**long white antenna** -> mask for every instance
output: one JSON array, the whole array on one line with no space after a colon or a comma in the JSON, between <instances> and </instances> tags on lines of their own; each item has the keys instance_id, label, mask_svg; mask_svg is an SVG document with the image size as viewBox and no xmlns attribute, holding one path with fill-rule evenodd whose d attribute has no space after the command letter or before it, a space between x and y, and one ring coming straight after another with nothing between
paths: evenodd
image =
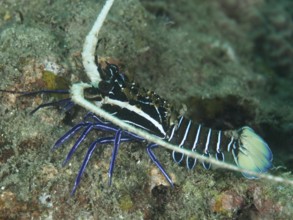
<instances>
[{"instance_id":1,"label":"long white antenna","mask_svg":"<svg viewBox=\"0 0 293 220\"><path fill-rule=\"evenodd\" d=\"M161 146L170 150L185 154L185 156L196 158L203 161L207 162L220 167L232 170L246 173L251 175L270 180L277 182L282 182L287 183L293 185L293 180L286 179L281 177L274 176L267 174L257 173L249 170L245 170L233 165L228 164L217 160L213 158L208 158L201 155L195 152L184 149L166 142L140 129L134 127L117 118L101 109L85 99L83 93L84 89L93 86L98 86L98 84L101 80L99 72L95 62L95 51L98 40L98 34L112 5L115 0L106 0L105 4L97 18L90 32L86 37L84 45L82 54L83 64L86 72L91 81L91 84L82 83L72 84L71 91L72 99L75 103L99 116L123 129L133 133L145 139L150 142L155 143Z\"/></svg>"},{"instance_id":2,"label":"long white antenna","mask_svg":"<svg viewBox=\"0 0 293 220\"><path fill-rule=\"evenodd\" d=\"M286 183L293 185L293 180L291 180L276 176L254 172L249 170L242 169L236 166L219 161L213 158L208 158L195 152L187 150L178 146L169 143L155 136L148 133L143 130L136 128L131 125L126 123L103 110L85 99L84 100L83 92L85 88L91 87L90 84L83 83L73 84L71 90L72 100L77 104L103 118L107 121L109 121L124 130L126 130L139 136L149 141L150 142L155 143L159 145L172 151L176 151L177 152L182 153L186 156L196 158L202 161L204 161L223 168L231 170L240 172L244 172L251 175L270 180L277 182L281 182Z\"/></svg>"},{"instance_id":3,"label":"long white antenna","mask_svg":"<svg viewBox=\"0 0 293 220\"><path fill-rule=\"evenodd\" d=\"M94 86L97 86L98 84L101 80L95 61L95 53L96 47L98 40L98 35L101 28L110 9L114 1L115 0L107 0L96 20L92 28L86 37L85 40L82 53L82 57L83 65L87 74L91 81Z\"/></svg>"}]
</instances>

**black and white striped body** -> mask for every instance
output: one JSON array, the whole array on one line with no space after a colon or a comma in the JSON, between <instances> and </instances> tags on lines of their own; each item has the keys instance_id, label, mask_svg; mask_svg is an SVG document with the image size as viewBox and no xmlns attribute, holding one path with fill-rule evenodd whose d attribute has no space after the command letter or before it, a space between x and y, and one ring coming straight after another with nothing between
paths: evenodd
<instances>
[{"instance_id":1,"label":"black and white striped body","mask_svg":"<svg viewBox=\"0 0 293 220\"><path fill-rule=\"evenodd\" d=\"M102 69L99 65L99 70L102 80L99 84L98 88L94 87L85 89L84 94L85 99L93 102L99 107L114 115L125 122L172 143L180 147L194 151L208 157L213 157L220 161L225 161L225 153L230 153L233 157L236 164L241 168L261 173L266 171L271 167L272 155L270 149L264 140L260 137L250 128L245 126L237 130L223 131L207 128L183 117L184 116L178 116L177 112L173 110L170 104L155 93L141 88L133 82L130 82L126 76L120 72L116 65L106 63L106 68ZM197 161L193 158L186 157L182 154L177 152L172 152L172 156L175 162L179 164L186 164L187 168L191 169L195 167ZM211 164L202 161L203 168L210 169ZM243 173L246 178L254 178L256 177Z\"/></svg>"},{"instance_id":2,"label":"black and white striped body","mask_svg":"<svg viewBox=\"0 0 293 220\"><path fill-rule=\"evenodd\" d=\"M192 151L197 152L207 157L214 157L220 161L224 161L225 157L224 152L230 152L232 147L232 154L236 154L237 148L236 139L232 136L232 132L223 131L219 130L215 130L202 126L201 124L195 123L191 120L187 119L182 116L178 117L178 124L173 126L170 130L169 133L168 141L183 148L188 149ZM182 154L177 152L172 152L172 156L174 161L179 164L184 163L188 169L193 169L196 164L196 159L192 158L186 157ZM202 162L204 169L210 169L210 163Z\"/></svg>"},{"instance_id":3,"label":"black and white striped body","mask_svg":"<svg viewBox=\"0 0 293 220\"><path fill-rule=\"evenodd\" d=\"M86 99L95 102L95 104L120 119L127 123L144 130L163 139L167 137L167 133L176 116L169 104L155 93L141 88L133 82L130 82L126 76L118 71L118 67L112 64L108 64L105 69L101 69L99 70L102 74L103 81L101 81L98 88L89 88L84 91L84 95Z\"/></svg>"}]
</instances>

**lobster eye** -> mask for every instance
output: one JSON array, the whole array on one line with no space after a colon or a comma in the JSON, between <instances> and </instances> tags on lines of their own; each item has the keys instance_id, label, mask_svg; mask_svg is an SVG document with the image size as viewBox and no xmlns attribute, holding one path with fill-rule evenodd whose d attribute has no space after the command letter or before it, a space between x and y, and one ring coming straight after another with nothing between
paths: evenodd
<instances>
[{"instance_id":1,"label":"lobster eye","mask_svg":"<svg viewBox=\"0 0 293 220\"><path fill-rule=\"evenodd\" d=\"M92 87L84 89L84 95L85 99L90 100L99 100L101 99L101 95L98 88Z\"/></svg>"},{"instance_id":2,"label":"lobster eye","mask_svg":"<svg viewBox=\"0 0 293 220\"><path fill-rule=\"evenodd\" d=\"M84 94L94 95L98 93L99 92L98 88L92 87L84 89Z\"/></svg>"}]
</instances>

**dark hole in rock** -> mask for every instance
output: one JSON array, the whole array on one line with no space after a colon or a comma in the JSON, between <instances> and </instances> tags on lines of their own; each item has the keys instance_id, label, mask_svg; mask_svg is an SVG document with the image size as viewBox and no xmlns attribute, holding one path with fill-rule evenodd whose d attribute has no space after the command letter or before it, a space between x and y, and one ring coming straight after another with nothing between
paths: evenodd
<instances>
[{"instance_id":1,"label":"dark hole in rock","mask_svg":"<svg viewBox=\"0 0 293 220\"><path fill-rule=\"evenodd\" d=\"M158 185L153 188L151 192L154 200L153 210L154 214L157 213L157 214L159 213L161 214L165 212L165 206L167 205L168 197L168 187L162 185Z\"/></svg>"},{"instance_id":2,"label":"dark hole in rock","mask_svg":"<svg viewBox=\"0 0 293 220\"><path fill-rule=\"evenodd\" d=\"M236 129L241 127L245 125L249 125L251 121L255 118L255 106L251 101L242 99L236 96L231 95L224 97L217 97L209 99L202 99L198 97L194 97L190 98L187 102L188 108L187 116L196 122L201 123L206 126L215 129L225 130L226 129Z\"/></svg>"}]
</instances>

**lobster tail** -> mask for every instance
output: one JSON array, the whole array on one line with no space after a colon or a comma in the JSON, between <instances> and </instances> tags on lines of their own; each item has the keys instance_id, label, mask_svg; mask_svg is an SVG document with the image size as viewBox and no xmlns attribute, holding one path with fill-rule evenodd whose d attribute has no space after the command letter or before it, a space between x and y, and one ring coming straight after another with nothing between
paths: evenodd
<instances>
[{"instance_id":1,"label":"lobster tail","mask_svg":"<svg viewBox=\"0 0 293 220\"><path fill-rule=\"evenodd\" d=\"M174 125L169 132L169 142L176 144L181 148L185 148L203 155L203 156L216 158L218 161L225 162L225 154L232 153L235 162L239 168L258 173L264 173L268 171L272 165L272 153L267 143L250 128L246 126L241 128L238 130L226 130L228 131L213 130L192 122L181 115L178 119L178 124ZM184 163L188 169L193 169L197 161L196 159L186 156L186 160L183 160L184 154L173 151L172 156L174 161L179 164ZM255 179L257 176L242 172L243 176L250 179ZM207 169L211 168L211 164L207 162L202 162L203 167Z\"/></svg>"},{"instance_id":2,"label":"lobster tail","mask_svg":"<svg viewBox=\"0 0 293 220\"><path fill-rule=\"evenodd\" d=\"M233 154L235 161L239 168L260 173L265 173L272 165L272 160L273 158L272 153L267 143L249 127L245 126L238 130L238 150L236 156L233 151ZM254 179L258 177L242 172L243 176L250 179Z\"/></svg>"}]
</instances>

